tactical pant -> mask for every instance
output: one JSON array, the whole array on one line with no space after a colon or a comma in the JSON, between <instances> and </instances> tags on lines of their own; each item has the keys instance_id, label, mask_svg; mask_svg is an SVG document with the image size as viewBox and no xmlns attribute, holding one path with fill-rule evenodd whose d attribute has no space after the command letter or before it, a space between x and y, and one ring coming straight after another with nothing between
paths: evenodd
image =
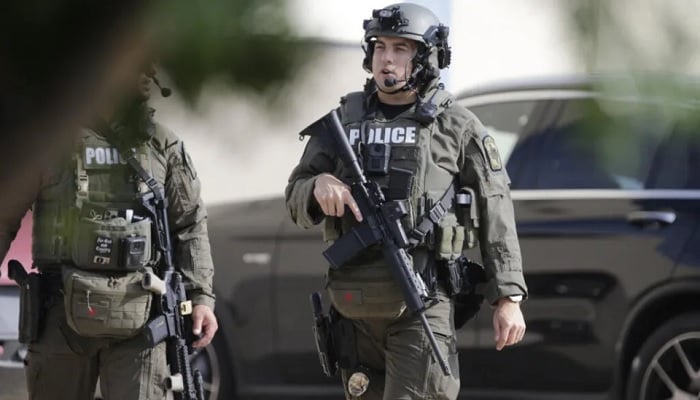
<instances>
[{"instance_id":1,"label":"tactical pant","mask_svg":"<svg viewBox=\"0 0 700 400\"><path fill-rule=\"evenodd\" d=\"M354 320L358 356L360 364L368 368L370 381L368 391L359 398L351 396L347 390L347 381L353 370L342 370L342 376L347 399L377 400L418 399L438 399L453 400L457 398L460 386L456 336L453 320L454 307L451 300L441 291L438 295L439 302L426 310L425 314L437 340L438 346L449 363L452 375L447 378L432 354L430 343L419 319L406 311L403 316L395 320Z\"/></svg>"},{"instance_id":2,"label":"tactical pant","mask_svg":"<svg viewBox=\"0 0 700 400\"><path fill-rule=\"evenodd\" d=\"M120 399L165 399L165 389L164 382L167 372L164 342L153 348L149 347L143 337L139 336L125 340L80 337L66 323L62 299L57 299L47 312L45 328L38 341L30 345L27 358L26 375L30 400L51 400L56 399L93 400L96 388L96 383L99 376L101 392L105 400Z\"/></svg>"}]
</instances>

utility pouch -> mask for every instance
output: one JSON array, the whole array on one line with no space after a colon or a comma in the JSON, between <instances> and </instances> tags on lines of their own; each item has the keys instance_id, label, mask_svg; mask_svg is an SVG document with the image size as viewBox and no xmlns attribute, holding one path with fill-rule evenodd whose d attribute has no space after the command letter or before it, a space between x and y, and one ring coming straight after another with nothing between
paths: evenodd
<instances>
[{"instance_id":1,"label":"utility pouch","mask_svg":"<svg viewBox=\"0 0 700 400\"><path fill-rule=\"evenodd\" d=\"M95 220L87 218L83 218L76 224L71 255L72 260L77 267L88 270L115 271L121 271L136 270L147 265L151 257L151 221L147 218L130 224L125 218L118 217L106 220Z\"/></svg>"},{"instance_id":2,"label":"utility pouch","mask_svg":"<svg viewBox=\"0 0 700 400\"><path fill-rule=\"evenodd\" d=\"M67 324L80 335L88 337L127 338L134 336L140 332L145 325L149 317L152 303L152 293L142 288L143 272L113 273L107 274L87 271L67 266L63 266L63 272L64 300Z\"/></svg>"},{"instance_id":3,"label":"utility pouch","mask_svg":"<svg viewBox=\"0 0 700 400\"><path fill-rule=\"evenodd\" d=\"M338 268L331 268L328 272L327 290L334 308L344 317L351 319L370 319L374 318L391 319L398 318L406 308L402 293L382 259L367 265L349 265Z\"/></svg>"},{"instance_id":4,"label":"utility pouch","mask_svg":"<svg viewBox=\"0 0 700 400\"><path fill-rule=\"evenodd\" d=\"M458 223L464 227L464 236L463 249L469 249L474 248L478 242L478 236L479 218L478 207L474 190L469 187L461 187L455 195L455 207Z\"/></svg>"},{"instance_id":5,"label":"utility pouch","mask_svg":"<svg viewBox=\"0 0 700 400\"><path fill-rule=\"evenodd\" d=\"M457 218L452 214L446 214L439 223L436 229L435 235L436 239L435 244L435 252L438 260L454 261L461 256L465 239L465 228L457 223Z\"/></svg>"},{"instance_id":6,"label":"utility pouch","mask_svg":"<svg viewBox=\"0 0 700 400\"><path fill-rule=\"evenodd\" d=\"M20 285L20 301L19 324L19 341L24 344L29 344L37 341L42 330L45 311L41 277L36 273L27 274L25 280Z\"/></svg>"}]
</instances>

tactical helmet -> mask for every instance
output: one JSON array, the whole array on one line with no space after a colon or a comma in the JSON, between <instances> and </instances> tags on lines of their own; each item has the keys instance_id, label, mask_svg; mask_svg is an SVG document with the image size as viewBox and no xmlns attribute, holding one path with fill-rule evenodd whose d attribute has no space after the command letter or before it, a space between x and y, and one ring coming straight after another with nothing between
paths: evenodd
<instances>
[{"instance_id":1,"label":"tactical helmet","mask_svg":"<svg viewBox=\"0 0 700 400\"><path fill-rule=\"evenodd\" d=\"M435 15L427 8L411 3L397 3L378 9L373 10L371 19L364 20L363 27L365 31L363 46L365 53L363 64L364 69L371 73L372 59L375 41L378 36L388 36L399 37L419 42L418 51L413 61L414 70L405 87L409 88L419 86L427 83L439 76L439 70L449 66L451 59L451 51L447 41L449 33L449 28L441 23Z\"/></svg>"}]
</instances>

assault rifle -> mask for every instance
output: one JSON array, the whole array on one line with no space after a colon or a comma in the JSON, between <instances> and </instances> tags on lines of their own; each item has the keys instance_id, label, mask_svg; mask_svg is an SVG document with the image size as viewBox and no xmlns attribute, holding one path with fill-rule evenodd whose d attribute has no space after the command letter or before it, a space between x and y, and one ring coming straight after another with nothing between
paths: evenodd
<instances>
[{"instance_id":1,"label":"assault rifle","mask_svg":"<svg viewBox=\"0 0 700 400\"><path fill-rule=\"evenodd\" d=\"M166 356L171 374L166 380L166 385L176 400L204 400L203 380L200 371L192 368L189 358L189 348L187 339L192 337L190 324L184 318L192 313L192 303L187 298L181 274L174 269L172 258L172 250L167 217L167 202L163 188L137 161L132 150L122 151L126 160L145 182L151 191L142 196L142 203L147 210L155 223L155 243L162 256L158 270L159 276L151 272L146 272L143 277L142 286L156 295L156 317L149 321L145 329L146 340L153 346L166 341Z\"/></svg>"},{"instance_id":2,"label":"assault rifle","mask_svg":"<svg viewBox=\"0 0 700 400\"><path fill-rule=\"evenodd\" d=\"M410 311L418 316L429 339L433 354L446 376L452 375L449 366L440 352L435 337L424 313L426 306L424 299L428 297L427 289L422 279L415 271L406 251L409 246L409 241L400 221L407 213L404 202L386 201L380 187L374 182L367 180L342 127L337 111L334 110L309 128L315 131L331 133L344 166L351 172L351 192L363 216L363 222L342 236L323 253L333 268L338 268L362 250L373 244L381 244L383 256L394 279L400 288L405 302Z\"/></svg>"}]
</instances>

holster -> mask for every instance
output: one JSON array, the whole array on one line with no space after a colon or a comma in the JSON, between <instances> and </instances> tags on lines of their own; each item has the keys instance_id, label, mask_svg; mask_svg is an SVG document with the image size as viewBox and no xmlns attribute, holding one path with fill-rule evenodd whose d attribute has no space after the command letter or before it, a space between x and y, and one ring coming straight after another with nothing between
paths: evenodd
<instances>
[{"instance_id":1,"label":"holster","mask_svg":"<svg viewBox=\"0 0 700 400\"><path fill-rule=\"evenodd\" d=\"M317 291L311 297L312 308L314 317L313 333L315 337L315 341L320 363L325 375L331 377L336 375L338 368L349 369L355 368L358 364L358 358L356 350L356 341L354 327L351 320L343 318L332 306L327 314L324 314L320 295Z\"/></svg>"},{"instance_id":2,"label":"holster","mask_svg":"<svg viewBox=\"0 0 700 400\"><path fill-rule=\"evenodd\" d=\"M334 350L337 356L338 364L339 368L348 370L357 368L359 365L359 358L357 352L355 330L352 320L344 318L332 308L330 312L332 324L331 329L333 338Z\"/></svg>"},{"instance_id":3,"label":"holster","mask_svg":"<svg viewBox=\"0 0 700 400\"><path fill-rule=\"evenodd\" d=\"M19 325L19 341L24 344L28 344L37 341L43 329L45 311L44 302L45 304L43 281L40 275L36 273L27 274L23 282L20 283L20 302Z\"/></svg>"},{"instance_id":4,"label":"holster","mask_svg":"<svg viewBox=\"0 0 700 400\"><path fill-rule=\"evenodd\" d=\"M480 309L484 297L476 292L476 285L486 281L484 267L477 263L469 260L465 256L461 256L454 260L439 260L436 267L438 278L444 285L447 291L449 296L453 299L455 308L454 317L455 327L458 329L477 314Z\"/></svg>"}]
</instances>

